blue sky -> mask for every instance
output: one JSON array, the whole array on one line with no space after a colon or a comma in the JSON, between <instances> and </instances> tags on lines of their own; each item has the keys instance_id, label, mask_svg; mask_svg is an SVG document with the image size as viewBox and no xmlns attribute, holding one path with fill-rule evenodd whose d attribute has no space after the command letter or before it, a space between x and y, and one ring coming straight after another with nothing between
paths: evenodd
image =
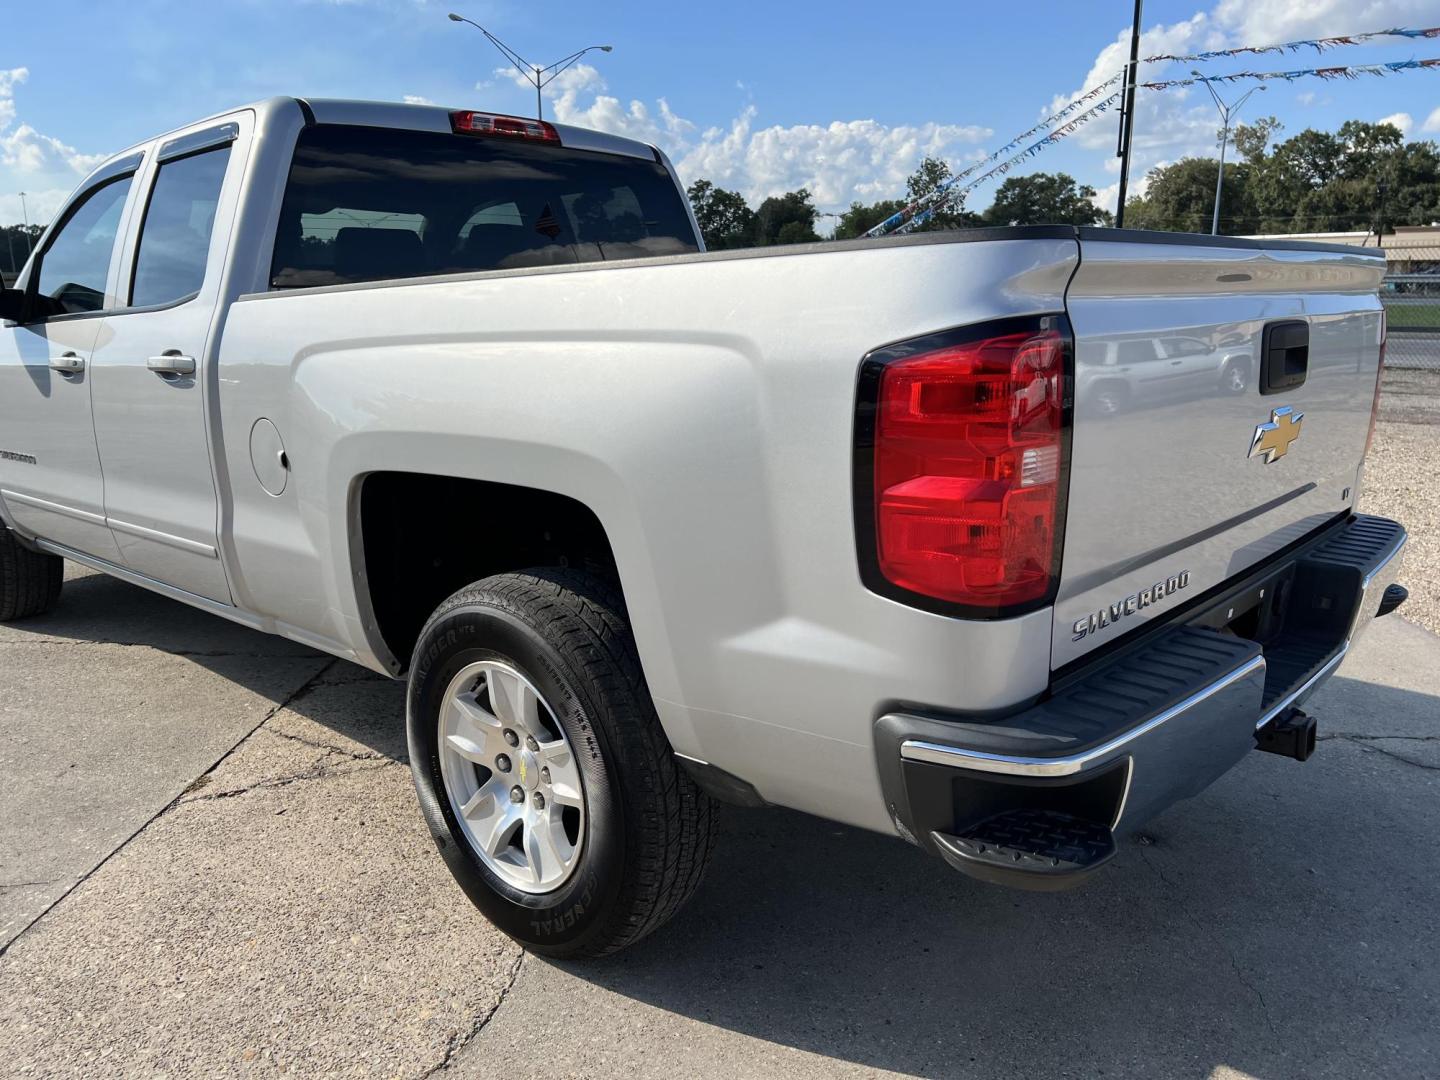
<instances>
[{"instance_id":1,"label":"blue sky","mask_svg":"<svg viewBox=\"0 0 1440 1080\"><path fill-rule=\"evenodd\" d=\"M687 182L704 175L753 199L806 184L824 209L896 195L922 153L938 153L962 167L1120 66L1131 0L933 5L899 8L847 3L529 3L507 0L131 0L124 3L8 5L0 35L0 221L20 220L19 190L28 192L32 218L47 217L95 160L139 139L236 104L277 94L423 100L523 114L533 109L533 93L498 69L504 62L475 29L445 19L452 8L482 23L525 56L546 63L587 44L614 44L554 83L546 115L654 140L672 155ZM1174 52L1440 23L1440 0L1148 0L1143 52ZM1378 80L1277 84L1251 99L1242 117L1275 113L1290 131L1399 116L1412 138L1440 137L1440 72L1413 72ZM1137 128L1137 177L1155 164L1214 151L1215 117L1208 95L1196 90L1143 95ZM1025 165L1024 171L1064 169L1113 199L1115 119L1109 114ZM1440 56L1439 40L1213 62L1206 70L1275 69ZM992 184L974 193L972 207L988 204ZM1179 75L1157 64L1146 75Z\"/></svg>"}]
</instances>

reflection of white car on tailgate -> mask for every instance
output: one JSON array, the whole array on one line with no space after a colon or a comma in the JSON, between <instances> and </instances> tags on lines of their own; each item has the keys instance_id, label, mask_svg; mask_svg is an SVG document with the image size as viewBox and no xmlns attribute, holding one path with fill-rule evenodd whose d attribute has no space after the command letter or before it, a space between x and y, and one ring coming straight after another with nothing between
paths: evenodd
<instances>
[{"instance_id":1,"label":"reflection of white car on tailgate","mask_svg":"<svg viewBox=\"0 0 1440 1080\"><path fill-rule=\"evenodd\" d=\"M1299 709L1372 618L1398 605L1399 524L1354 514L1384 345L1377 250L1043 226L706 253L676 175L655 147L578 128L434 107L277 99L207 119L115 155L83 183L41 241L17 288L0 293L0 619L41 613L59 598L62 557L409 682L407 743L421 811L453 876L494 923L534 950L570 956L613 952L662 924L697 886L713 841L715 799L785 806L901 837L978 879L1041 888L1079 883L1116 853L1116 836L1214 780L1256 747L1305 758L1315 726ZM1233 386L1222 379L1230 355L1257 358Z\"/></svg>"},{"instance_id":2,"label":"reflection of white car on tailgate","mask_svg":"<svg viewBox=\"0 0 1440 1080\"><path fill-rule=\"evenodd\" d=\"M1243 394L1252 383L1253 352L1248 344L1215 345L1205 338L1183 335L1145 335L1107 342L1101 362L1089 366L1077 394L1098 415L1116 414L1134 405L1177 402L1191 396L1205 396L1218 388L1230 394Z\"/></svg>"}]
</instances>

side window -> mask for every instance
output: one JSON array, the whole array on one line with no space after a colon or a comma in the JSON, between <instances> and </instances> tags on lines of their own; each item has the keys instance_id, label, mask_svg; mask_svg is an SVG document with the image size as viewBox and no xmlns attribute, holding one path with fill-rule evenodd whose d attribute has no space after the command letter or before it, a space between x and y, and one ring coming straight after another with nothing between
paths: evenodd
<instances>
[{"instance_id":1,"label":"side window","mask_svg":"<svg viewBox=\"0 0 1440 1080\"><path fill-rule=\"evenodd\" d=\"M140 233L130 304L136 307L162 305L186 299L197 294L202 286L219 197L230 155L229 145L160 164Z\"/></svg>"},{"instance_id":2,"label":"side window","mask_svg":"<svg viewBox=\"0 0 1440 1080\"><path fill-rule=\"evenodd\" d=\"M63 313L99 311L104 305L106 280L119 229L122 211L132 183L133 174L111 180L85 194L70 213L42 256L37 283L38 293L54 300Z\"/></svg>"},{"instance_id":3,"label":"side window","mask_svg":"<svg viewBox=\"0 0 1440 1080\"><path fill-rule=\"evenodd\" d=\"M1123 341L1119 343L1118 352L1118 361L1122 364L1146 363L1156 359L1156 353L1152 341L1148 339Z\"/></svg>"}]
</instances>

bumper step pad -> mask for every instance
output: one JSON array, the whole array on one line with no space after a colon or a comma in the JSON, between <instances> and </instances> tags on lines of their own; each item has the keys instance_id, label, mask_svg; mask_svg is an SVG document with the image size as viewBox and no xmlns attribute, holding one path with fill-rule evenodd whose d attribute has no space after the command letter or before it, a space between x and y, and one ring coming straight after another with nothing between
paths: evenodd
<instances>
[{"instance_id":1,"label":"bumper step pad","mask_svg":"<svg viewBox=\"0 0 1440 1080\"><path fill-rule=\"evenodd\" d=\"M982 881L1033 890L1049 891L1073 887L1116 854L1116 843L1110 827L1053 810L1019 809L998 814L971 827L962 837L936 831L930 835L941 855L953 868Z\"/></svg>"}]
</instances>

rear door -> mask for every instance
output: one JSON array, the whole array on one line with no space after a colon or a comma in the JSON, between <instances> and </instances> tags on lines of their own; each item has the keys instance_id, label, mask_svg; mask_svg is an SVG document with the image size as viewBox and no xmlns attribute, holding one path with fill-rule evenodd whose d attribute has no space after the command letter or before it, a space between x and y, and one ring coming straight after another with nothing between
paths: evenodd
<instances>
[{"instance_id":1,"label":"rear door","mask_svg":"<svg viewBox=\"0 0 1440 1080\"><path fill-rule=\"evenodd\" d=\"M5 324L0 330L0 494L13 521L23 529L58 544L111 561L118 561L118 552L104 518L102 475L92 422L90 365L106 309L114 306L120 236L131 208L140 154L106 164L88 182L61 213L20 284L31 283L46 310L23 324Z\"/></svg>"},{"instance_id":2,"label":"rear door","mask_svg":"<svg viewBox=\"0 0 1440 1080\"><path fill-rule=\"evenodd\" d=\"M1330 252L1295 245L1266 248L1191 242L1140 242L1083 229L1081 261L1065 301L1076 339L1076 395L1067 519L1051 661L1057 668L1233 577L1353 506L1378 371L1382 319L1376 291L1386 264L1372 249ZM1304 379L1264 391L1259 376L1267 327L1298 325L1300 348L1285 354ZM1115 395L1116 349L1153 339L1164 378ZM1104 408L1088 399L1109 387ZM1245 379L1223 379L1231 364Z\"/></svg>"},{"instance_id":3,"label":"rear door","mask_svg":"<svg viewBox=\"0 0 1440 1080\"><path fill-rule=\"evenodd\" d=\"M243 164L235 151L249 115L245 115L182 133L158 146L154 166L144 174L145 202L125 258L124 307L108 317L92 363L95 434L104 471L106 513L125 565L146 576L225 604L232 599L218 549L217 501L210 447L208 350L214 334L226 253Z\"/></svg>"}]
</instances>

